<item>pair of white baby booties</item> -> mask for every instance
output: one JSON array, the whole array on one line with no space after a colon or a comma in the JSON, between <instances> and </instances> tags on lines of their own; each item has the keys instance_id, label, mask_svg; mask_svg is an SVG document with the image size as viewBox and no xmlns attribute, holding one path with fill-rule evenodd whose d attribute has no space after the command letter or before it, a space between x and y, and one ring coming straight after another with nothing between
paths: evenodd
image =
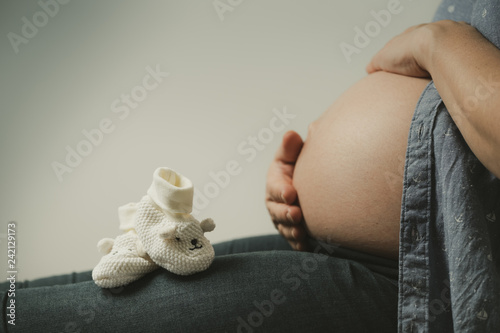
<instances>
[{"instance_id":1,"label":"pair of white baby booties","mask_svg":"<svg viewBox=\"0 0 500 333\"><path fill-rule=\"evenodd\" d=\"M98 248L104 255L92 273L93 281L102 288L113 288L124 286L161 267L173 273L180 275L190 275L207 269L211 264L214 258L214 249L203 233L214 230L215 225L212 219L205 219L200 222L191 215L194 190L193 184L189 179L166 167L162 167L155 170L152 183L144 197L137 203L132 203L119 207L118 212L120 223L120 229L123 233L114 239L106 238L99 241Z\"/></svg>"}]
</instances>

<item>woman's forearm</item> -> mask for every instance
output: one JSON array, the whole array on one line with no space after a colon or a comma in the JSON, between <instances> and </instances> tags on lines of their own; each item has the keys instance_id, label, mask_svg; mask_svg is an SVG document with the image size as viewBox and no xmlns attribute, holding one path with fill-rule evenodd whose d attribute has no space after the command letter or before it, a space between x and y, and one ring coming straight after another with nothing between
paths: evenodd
<instances>
[{"instance_id":1,"label":"woman's forearm","mask_svg":"<svg viewBox=\"0 0 500 333\"><path fill-rule=\"evenodd\" d=\"M418 62L420 58L423 66L430 74L449 112L467 143L478 159L493 173L500 178L500 50L486 39L474 28L464 23L449 21L442 21L438 24L426 25L420 38L425 38L420 47L421 57L415 55Z\"/></svg>"}]
</instances>

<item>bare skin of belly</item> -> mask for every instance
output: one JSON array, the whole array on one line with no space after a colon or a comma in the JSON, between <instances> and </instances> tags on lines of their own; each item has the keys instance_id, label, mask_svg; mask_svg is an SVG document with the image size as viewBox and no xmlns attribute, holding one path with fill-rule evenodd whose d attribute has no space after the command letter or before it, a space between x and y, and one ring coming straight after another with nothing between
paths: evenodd
<instances>
[{"instance_id":1,"label":"bare skin of belly","mask_svg":"<svg viewBox=\"0 0 500 333\"><path fill-rule=\"evenodd\" d=\"M293 181L305 221L306 230L311 237L361 251L389 258L398 258L399 234L403 173L408 134L413 113L420 95L429 81L425 79L414 78L383 72L377 72L364 78L345 92L322 116L310 125L308 135L295 167Z\"/></svg>"}]
</instances>

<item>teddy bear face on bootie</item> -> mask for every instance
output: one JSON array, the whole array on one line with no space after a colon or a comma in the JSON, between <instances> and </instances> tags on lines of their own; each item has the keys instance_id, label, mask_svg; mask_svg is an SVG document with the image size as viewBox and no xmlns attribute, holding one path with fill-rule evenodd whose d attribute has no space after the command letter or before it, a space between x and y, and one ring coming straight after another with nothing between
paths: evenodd
<instances>
[{"instance_id":1,"label":"teddy bear face on bootie","mask_svg":"<svg viewBox=\"0 0 500 333\"><path fill-rule=\"evenodd\" d=\"M215 227L213 220L209 218L199 222L190 214L174 214L160 210L147 195L139 202L136 220L136 228L140 238L146 250L150 257L155 263L173 273L180 275L190 275L207 269L213 261L215 255L214 250L209 241L204 235L205 232L212 231Z\"/></svg>"},{"instance_id":2,"label":"teddy bear face on bootie","mask_svg":"<svg viewBox=\"0 0 500 333\"><path fill-rule=\"evenodd\" d=\"M209 241L204 235L204 232L213 230L215 225L212 219L203 220L201 223L193 219L192 221L184 222L161 222L153 232L156 233L161 241L162 246L156 247L151 251L155 261L159 265L176 274L183 275L190 275L204 270L208 268L214 259L214 250Z\"/></svg>"}]
</instances>

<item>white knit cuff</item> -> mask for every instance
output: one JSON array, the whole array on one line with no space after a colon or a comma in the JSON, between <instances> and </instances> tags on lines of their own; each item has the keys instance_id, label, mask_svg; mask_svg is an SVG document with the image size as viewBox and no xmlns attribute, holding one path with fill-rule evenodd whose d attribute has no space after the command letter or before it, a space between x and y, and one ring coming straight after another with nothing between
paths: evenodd
<instances>
[{"instance_id":1,"label":"white knit cuff","mask_svg":"<svg viewBox=\"0 0 500 333\"><path fill-rule=\"evenodd\" d=\"M190 214L192 210L194 188L192 182L187 178L166 167L161 167L156 169L153 175L153 181L147 193L151 198L161 209L171 213Z\"/></svg>"}]
</instances>

